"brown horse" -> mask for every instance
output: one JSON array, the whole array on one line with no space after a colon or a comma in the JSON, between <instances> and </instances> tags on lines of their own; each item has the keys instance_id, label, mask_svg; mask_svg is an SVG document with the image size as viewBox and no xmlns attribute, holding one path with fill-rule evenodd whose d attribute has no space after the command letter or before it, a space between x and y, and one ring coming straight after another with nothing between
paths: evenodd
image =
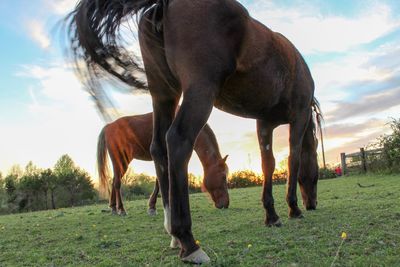
<instances>
[{"instance_id":1,"label":"brown horse","mask_svg":"<svg viewBox=\"0 0 400 267\"><path fill-rule=\"evenodd\" d=\"M141 89L148 89L152 97L154 122L153 138L150 151L154 160L163 200L166 230L179 241L181 248L180 255L183 261L202 263L210 260L206 253L196 244L191 228L192 223L187 189L188 185L187 164L193 149L196 138L207 121L213 106L232 114L257 120L257 130L262 160L262 167L265 179L262 198L266 212L265 225L280 225L280 220L275 211L272 193L272 175L275 163L272 151L272 130L280 124L290 124L290 137L289 174L286 197L290 218L302 218L302 213L298 206L296 189L298 180L306 209L316 209L318 172L315 131L316 126L313 120L313 110L319 110L314 97L314 83L307 65L295 46L282 35L271 30L251 17L243 6L234 0L81 0L69 18L69 36L79 72L84 77L90 91L101 101L101 91L93 91L93 83L97 84L107 73L129 85ZM140 67L124 48L119 28L125 17L137 15L139 40L148 86L136 78ZM175 117L175 110L182 95L184 99Z\"/></svg>"},{"instance_id":2,"label":"brown horse","mask_svg":"<svg viewBox=\"0 0 400 267\"><path fill-rule=\"evenodd\" d=\"M111 160L114 174L110 199L110 205L113 214L127 215L122 200L120 187L122 178L125 174L131 161L135 159L146 161L151 161L150 147L153 133L152 116L152 112L147 114L123 117L103 127L98 139L97 154L97 162L101 188L105 188L108 186L107 163L107 151ZM229 204L229 195L227 189L227 177L228 169L225 163L227 156L222 159L216 138L210 127L206 124L200 133L196 141L194 148L203 166L204 172L203 186L209 193L217 208L228 208ZM156 182L153 192L149 200L149 215L155 214L157 197L159 190L158 182Z\"/></svg>"}]
</instances>

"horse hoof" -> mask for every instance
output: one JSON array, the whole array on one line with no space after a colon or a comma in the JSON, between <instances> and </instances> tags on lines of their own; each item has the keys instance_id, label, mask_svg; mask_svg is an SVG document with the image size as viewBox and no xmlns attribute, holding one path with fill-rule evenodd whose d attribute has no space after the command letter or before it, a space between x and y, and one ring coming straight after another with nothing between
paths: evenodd
<instances>
[{"instance_id":1,"label":"horse hoof","mask_svg":"<svg viewBox=\"0 0 400 267\"><path fill-rule=\"evenodd\" d=\"M272 221L266 222L266 226L271 227L281 227L282 225L282 223L279 218L275 221L274 222L270 222Z\"/></svg>"},{"instance_id":2,"label":"horse hoof","mask_svg":"<svg viewBox=\"0 0 400 267\"><path fill-rule=\"evenodd\" d=\"M298 207L294 207L296 208L290 209L289 214L289 218L296 219L304 218L304 217L301 211Z\"/></svg>"},{"instance_id":3,"label":"horse hoof","mask_svg":"<svg viewBox=\"0 0 400 267\"><path fill-rule=\"evenodd\" d=\"M119 216L123 216L122 217L128 216L127 215L126 211L123 210L119 212Z\"/></svg>"},{"instance_id":4,"label":"horse hoof","mask_svg":"<svg viewBox=\"0 0 400 267\"><path fill-rule=\"evenodd\" d=\"M148 215L152 216L156 216L157 214L157 210L152 208L149 208L147 212L148 212Z\"/></svg>"},{"instance_id":5,"label":"horse hoof","mask_svg":"<svg viewBox=\"0 0 400 267\"><path fill-rule=\"evenodd\" d=\"M301 212L300 214L290 214L289 217L291 219L300 219L304 218L304 216Z\"/></svg>"},{"instance_id":6,"label":"horse hoof","mask_svg":"<svg viewBox=\"0 0 400 267\"><path fill-rule=\"evenodd\" d=\"M178 239L172 236L171 238L170 247L171 248L173 249L180 248L180 244L178 240Z\"/></svg>"},{"instance_id":7,"label":"horse hoof","mask_svg":"<svg viewBox=\"0 0 400 267\"><path fill-rule=\"evenodd\" d=\"M200 248L199 249L187 256L181 259L184 262L196 264L210 263L210 259L208 255Z\"/></svg>"},{"instance_id":8,"label":"horse hoof","mask_svg":"<svg viewBox=\"0 0 400 267\"><path fill-rule=\"evenodd\" d=\"M118 215L118 212L116 210L112 210L111 213L113 215Z\"/></svg>"}]
</instances>

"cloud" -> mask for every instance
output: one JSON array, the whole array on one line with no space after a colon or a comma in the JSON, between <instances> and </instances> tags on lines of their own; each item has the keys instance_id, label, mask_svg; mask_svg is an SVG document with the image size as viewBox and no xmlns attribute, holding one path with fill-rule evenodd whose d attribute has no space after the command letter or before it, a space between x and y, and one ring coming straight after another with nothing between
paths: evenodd
<instances>
[{"instance_id":1,"label":"cloud","mask_svg":"<svg viewBox=\"0 0 400 267\"><path fill-rule=\"evenodd\" d=\"M72 10L75 6L77 2L77 0L56 0L58 1L50 0L45 0L45 3L50 9L54 14L60 15L64 15L72 11Z\"/></svg>"},{"instance_id":2,"label":"cloud","mask_svg":"<svg viewBox=\"0 0 400 267\"><path fill-rule=\"evenodd\" d=\"M353 117L362 116L367 116L371 114L375 114L400 105L400 86L395 89L381 91L373 94L365 95L356 100L351 102L345 101L340 101L335 109L328 113L327 114L326 118L332 122L335 121L348 119Z\"/></svg>"},{"instance_id":3,"label":"cloud","mask_svg":"<svg viewBox=\"0 0 400 267\"><path fill-rule=\"evenodd\" d=\"M384 4L377 3L366 5L365 9L361 11L353 17L345 17L334 15L324 15L314 6L300 5L281 7L270 1L257 0L248 6L250 14L262 22L274 31L280 32L290 39L300 51L307 54L321 52L333 52L346 51L358 45L368 43L392 31L400 25L399 21L393 19L390 7Z\"/></svg>"},{"instance_id":4,"label":"cloud","mask_svg":"<svg viewBox=\"0 0 400 267\"><path fill-rule=\"evenodd\" d=\"M366 122L358 123L342 123L332 124L325 128L324 129L324 134L328 137L337 139L338 138L353 138L358 134L360 134L364 132L364 131L368 131L372 129L379 129L383 127L381 126L384 126L386 122L385 121L373 118L374 119L367 120Z\"/></svg>"},{"instance_id":5,"label":"cloud","mask_svg":"<svg viewBox=\"0 0 400 267\"><path fill-rule=\"evenodd\" d=\"M51 46L51 41L49 36L45 29L44 25L41 21L34 19L28 21L26 26L29 34L33 41L37 43L42 49L47 49Z\"/></svg>"}]
</instances>

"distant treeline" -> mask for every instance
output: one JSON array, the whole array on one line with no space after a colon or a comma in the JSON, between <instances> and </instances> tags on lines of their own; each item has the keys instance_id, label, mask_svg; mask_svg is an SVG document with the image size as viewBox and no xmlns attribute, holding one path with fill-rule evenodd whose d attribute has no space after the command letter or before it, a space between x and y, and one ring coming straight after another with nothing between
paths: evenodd
<instances>
[{"instance_id":1,"label":"distant treeline","mask_svg":"<svg viewBox=\"0 0 400 267\"><path fill-rule=\"evenodd\" d=\"M13 166L8 174L4 177L0 174L0 213L8 213L52 209L82 205L93 202L97 197L97 193L88 173L75 165L71 158L67 155L63 155L57 162L53 169L40 169L30 161L23 170L19 165Z\"/></svg>"},{"instance_id":2,"label":"distant treeline","mask_svg":"<svg viewBox=\"0 0 400 267\"><path fill-rule=\"evenodd\" d=\"M52 169L41 169L30 162L23 168L18 165L13 166L7 175L3 176L0 172L0 214L53 209L91 204L102 201L106 204L107 200L99 196L99 192L95 187L89 174L84 170L78 167L68 155L62 155ZM129 170L122 180L122 190L124 199L130 200L144 198L148 198L151 194L153 190L156 178L143 173L137 174ZM233 172L229 177L228 182L228 188L239 188L263 185L263 176L250 170ZM202 177L189 174L189 193L202 192ZM286 180L287 172L277 172L274 176L274 183L284 183Z\"/></svg>"}]
</instances>

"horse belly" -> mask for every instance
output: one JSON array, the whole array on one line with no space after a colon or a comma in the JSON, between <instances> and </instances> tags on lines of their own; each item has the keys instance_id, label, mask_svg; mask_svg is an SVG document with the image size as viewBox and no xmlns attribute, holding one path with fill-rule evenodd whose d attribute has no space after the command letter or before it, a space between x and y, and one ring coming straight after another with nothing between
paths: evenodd
<instances>
[{"instance_id":1,"label":"horse belly","mask_svg":"<svg viewBox=\"0 0 400 267\"><path fill-rule=\"evenodd\" d=\"M215 105L218 108L229 113L243 117L257 119L263 119L285 121L287 117L288 103L284 95L285 87L284 78L280 77L279 73L274 76L267 74L270 73L277 73L270 71L264 67L255 69L250 72L244 73L237 72L228 79L217 98Z\"/></svg>"}]
</instances>

